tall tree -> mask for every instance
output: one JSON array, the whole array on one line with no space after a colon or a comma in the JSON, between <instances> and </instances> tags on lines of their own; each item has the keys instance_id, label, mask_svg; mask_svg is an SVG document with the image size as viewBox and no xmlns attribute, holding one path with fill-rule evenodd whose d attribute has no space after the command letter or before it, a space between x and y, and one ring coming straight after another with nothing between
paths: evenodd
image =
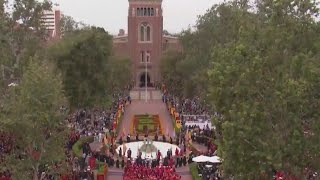
<instances>
[{"instance_id":1,"label":"tall tree","mask_svg":"<svg viewBox=\"0 0 320 180\"><path fill-rule=\"evenodd\" d=\"M89 27L90 26L82 22L78 22L75 20L70 16L66 15L62 15L60 22L60 30L62 34L63 35L64 35L71 32L82 29L88 29Z\"/></svg>"},{"instance_id":2,"label":"tall tree","mask_svg":"<svg viewBox=\"0 0 320 180\"><path fill-rule=\"evenodd\" d=\"M109 69L110 67L108 81L108 86L110 86L111 87L110 92L115 93L113 92L121 91L128 85L132 82L131 75L131 67L130 60L128 59L124 59L116 57L112 57L109 62L108 65Z\"/></svg>"},{"instance_id":3,"label":"tall tree","mask_svg":"<svg viewBox=\"0 0 320 180\"><path fill-rule=\"evenodd\" d=\"M46 165L51 167L56 163L64 162L64 146L66 139L66 127L64 123L63 115L60 111L60 107L66 103L64 96L62 82L59 75L55 74L50 67L46 65L37 58L33 58L28 66L20 84L16 87L12 87L10 96L5 106L5 116L0 118L1 127L7 128L6 131L14 135L15 139L14 143L15 147L11 155L7 157L2 167L7 167L12 173L15 179L27 179L32 178L35 180L40 179L39 174L40 167Z\"/></svg>"},{"instance_id":4,"label":"tall tree","mask_svg":"<svg viewBox=\"0 0 320 180\"><path fill-rule=\"evenodd\" d=\"M302 1L293 5L285 1L278 2L270 1L260 1L258 14L251 13L245 8L237 4L232 6L238 9L239 19L235 20L240 26L236 39L227 44L216 46L212 56L212 65L209 71L209 82L211 102L214 107L226 117L223 121L218 121L222 136L220 140L220 154L224 160L223 168L227 176L232 176L237 179L270 179L271 174L263 175L272 169L282 170L291 175L297 176L299 180L303 178L303 170L307 167L313 170L319 169L319 164L314 163L320 159L320 153L313 150L319 146L319 113L314 110L319 108L319 94L313 90L319 86L319 73L316 69L320 68L320 64L317 60L319 48L315 44L314 38L318 32L313 19L306 17L314 15L295 12L297 8L307 12L313 12L315 7L311 5L309 10L304 9L306 5Z\"/></svg>"},{"instance_id":5,"label":"tall tree","mask_svg":"<svg viewBox=\"0 0 320 180\"><path fill-rule=\"evenodd\" d=\"M165 80L172 84L188 80L181 84L181 89L190 89L192 95L201 93L208 96L203 96L212 106L214 110L223 114L224 118L215 120L216 130L218 139L219 154L223 160L222 168L226 177L232 177L236 179L271 179L271 169L282 170L289 174L294 175L303 180L303 170L307 167L313 170L318 170L320 154L315 149L319 148L320 143L319 112L319 94L316 90L319 86L319 43L319 22L314 21L319 14L319 9L316 1L290 0L279 1L265 0L258 1L250 6L248 0L236 0L229 3L223 3L213 7L204 15L199 17L195 31L184 31L181 38L185 56L179 60L163 62L167 73L163 75ZM184 69L181 76L173 76L178 69ZM174 53L171 57L178 55Z\"/></svg>"},{"instance_id":6,"label":"tall tree","mask_svg":"<svg viewBox=\"0 0 320 180\"><path fill-rule=\"evenodd\" d=\"M44 39L45 35L43 27L41 21L41 17L44 10L49 10L51 7L51 3L47 1L39 2L35 0L17 0L13 2L13 6L12 11L8 12L6 18L0 17L0 26L4 25L3 26L0 31L2 31L1 35L1 41L2 45L5 49L3 52L6 57L4 62L0 62L2 64L13 71L12 75L15 75L16 77L20 77L23 69L28 64L29 56L33 56L37 51L43 47L41 43Z\"/></svg>"},{"instance_id":7,"label":"tall tree","mask_svg":"<svg viewBox=\"0 0 320 180\"><path fill-rule=\"evenodd\" d=\"M64 86L72 108L98 106L108 102L108 95L107 93L110 88L107 84L109 76L108 72L110 69L108 66L112 52L111 36L101 28L92 27L91 29L81 30L76 31L67 35L50 49L50 55L57 66L57 67L62 73Z\"/></svg>"}]
</instances>

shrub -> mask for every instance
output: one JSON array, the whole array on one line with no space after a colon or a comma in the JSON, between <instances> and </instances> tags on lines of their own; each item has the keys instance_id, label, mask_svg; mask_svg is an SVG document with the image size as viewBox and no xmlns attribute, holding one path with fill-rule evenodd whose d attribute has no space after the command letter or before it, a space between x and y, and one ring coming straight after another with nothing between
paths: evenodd
<instances>
[{"instance_id":1,"label":"shrub","mask_svg":"<svg viewBox=\"0 0 320 180\"><path fill-rule=\"evenodd\" d=\"M189 164L189 167L192 177L193 180L201 180L201 179L198 174L197 164L196 163L193 163Z\"/></svg>"},{"instance_id":2,"label":"shrub","mask_svg":"<svg viewBox=\"0 0 320 180\"><path fill-rule=\"evenodd\" d=\"M72 148L73 152L78 158L82 158L82 148L83 144L87 143L88 142L90 143L94 141L94 137L92 136L86 136L88 137L83 137L78 140L73 146Z\"/></svg>"}]
</instances>

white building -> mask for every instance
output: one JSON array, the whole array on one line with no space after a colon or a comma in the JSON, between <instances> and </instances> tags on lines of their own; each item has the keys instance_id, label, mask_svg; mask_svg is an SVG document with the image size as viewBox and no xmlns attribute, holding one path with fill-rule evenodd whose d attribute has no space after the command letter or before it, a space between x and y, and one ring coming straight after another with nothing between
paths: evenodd
<instances>
[{"instance_id":1,"label":"white building","mask_svg":"<svg viewBox=\"0 0 320 180\"><path fill-rule=\"evenodd\" d=\"M55 4L52 9L51 11L44 11L43 14L42 19L43 25L47 31L49 36L49 38L53 38L60 37L60 28L61 12L58 4Z\"/></svg>"}]
</instances>

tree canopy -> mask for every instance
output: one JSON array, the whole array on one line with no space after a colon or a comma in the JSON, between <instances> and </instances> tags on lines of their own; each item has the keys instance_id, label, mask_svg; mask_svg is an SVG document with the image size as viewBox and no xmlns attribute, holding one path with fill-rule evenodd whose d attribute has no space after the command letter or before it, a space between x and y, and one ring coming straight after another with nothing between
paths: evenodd
<instances>
[{"instance_id":1,"label":"tree canopy","mask_svg":"<svg viewBox=\"0 0 320 180\"><path fill-rule=\"evenodd\" d=\"M272 169L281 170L302 180L304 168L319 170L320 152L315 150L320 146L319 102L319 72L320 64L319 60L320 26L315 17L319 16L319 10L315 1L270 1L260 0L251 5L246 1L235 1L214 6L204 15L199 17L195 31L186 31L182 33L181 41L184 49L183 56L176 54L164 59L163 79L173 85L186 79L193 82L183 83L179 89L190 89L192 95L204 93L202 97L212 106L213 110L223 114L224 118L213 120L217 127L219 154L223 160L222 168L226 177L233 177L237 179L270 179ZM177 71L191 72L182 76L175 76Z\"/></svg>"},{"instance_id":2,"label":"tree canopy","mask_svg":"<svg viewBox=\"0 0 320 180\"><path fill-rule=\"evenodd\" d=\"M63 113L59 112L62 105L67 105L64 96L62 82L60 76L54 73L52 69L34 57L29 64L23 76L20 84L16 87L12 87L10 91L11 95L6 101L7 103L4 110L5 114L0 120L2 128L11 134L14 134L15 140L13 144L19 148L14 148L10 156L7 156L5 163L1 165L5 168L9 168L16 179L23 179L30 176L30 172L34 172L33 179L37 179L40 166L46 164L51 165L56 162L58 163L63 162L65 157L64 152L64 145L66 141L66 132L67 128L64 123Z\"/></svg>"},{"instance_id":3,"label":"tree canopy","mask_svg":"<svg viewBox=\"0 0 320 180\"><path fill-rule=\"evenodd\" d=\"M52 46L49 52L51 58L56 65L59 71L62 72L64 85L71 107L91 107L101 105L105 105L110 101L109 97L113 92L114 86L123 88L130 79L129 61L115 61L113 57L112 46L112 37L102 28L91 27L90 29L77 30L68 34L60 41Z\"/></svg>"}]
</instances>

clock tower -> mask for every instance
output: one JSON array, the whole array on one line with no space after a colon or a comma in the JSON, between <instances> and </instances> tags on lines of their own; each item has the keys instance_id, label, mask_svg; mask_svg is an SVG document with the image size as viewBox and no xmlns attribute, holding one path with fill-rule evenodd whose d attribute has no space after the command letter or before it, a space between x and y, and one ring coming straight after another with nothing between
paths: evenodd
<instances>
[{"instance_id":1,"label":"clock tower","mask_svg":"<svg viewBox=\"0 0 320 180\"><path fill-rule=\"evenodd\" d=\"M145 86L145 82L147 79L147 85L150 86L155 83L160 82L160 63L162 51L163 22L162 9L162 0L129 0L128 19L128 53L131 59L132 67L132 71L135 83L136 86L143 87Z\"/></svg>"}]
</instances>

